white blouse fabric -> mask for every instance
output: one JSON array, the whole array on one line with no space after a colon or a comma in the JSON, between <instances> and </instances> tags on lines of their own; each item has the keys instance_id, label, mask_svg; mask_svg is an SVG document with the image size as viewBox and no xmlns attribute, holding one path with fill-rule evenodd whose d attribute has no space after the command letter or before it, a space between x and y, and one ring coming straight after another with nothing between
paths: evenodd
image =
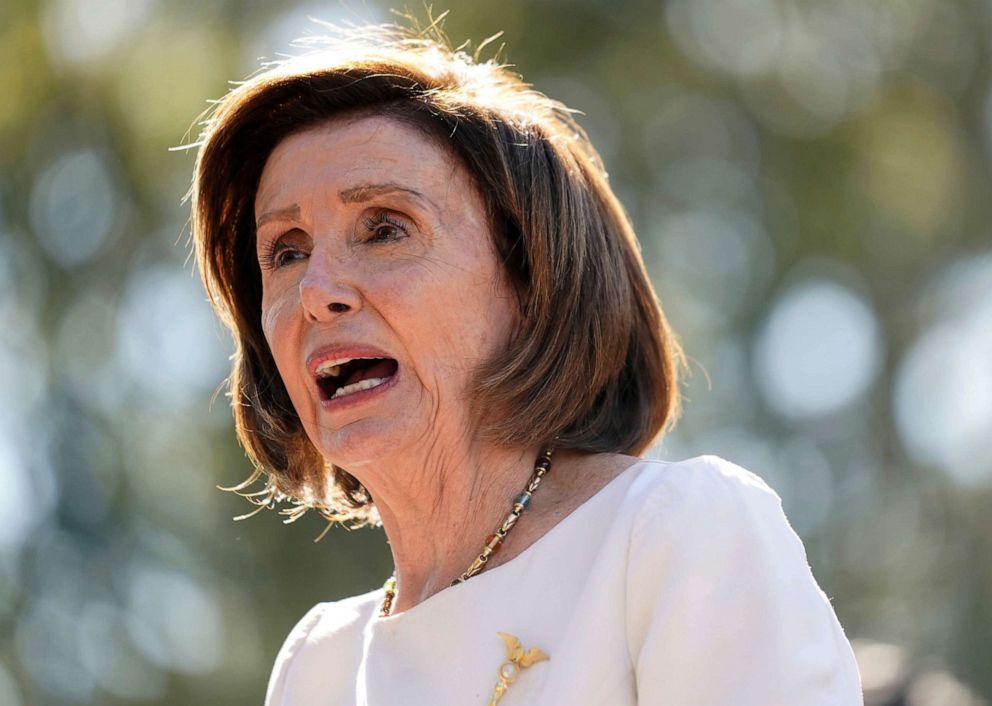
<instances>
[{"instance_id":1,"label":"white blouse fabric","mask_svg":"<svg viewBox=\"0 0 992 706\"><path fill-rule=\"evenodd\" d=\"M756 475L721 458L702 456L679 462L641 461L625 470L522 553L464 583L449 587L403 613L381 619L382 589L340 601L318 604L296 625L278 654L268 687L266 706L486 706L508 653L498 631L518 636L524 648L540 647L550 658L524 669L500 701L500 706L630 706L861 706L860 680L852 650L829 602L811 574L803 546L784 515L779 497Z\"/></svg>"}]
</instances>

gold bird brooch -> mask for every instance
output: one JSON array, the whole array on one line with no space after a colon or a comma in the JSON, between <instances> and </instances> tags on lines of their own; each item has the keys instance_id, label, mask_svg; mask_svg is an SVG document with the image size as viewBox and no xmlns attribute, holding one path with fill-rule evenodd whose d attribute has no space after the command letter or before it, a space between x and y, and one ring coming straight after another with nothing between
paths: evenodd
<instances>
[{"instance_id":1,"label":"gold bird brooch","mask_svg":"<svg viewBox=\"0 0 992 706\"><path fill-rule=\"evenodd\" d=\"M494 692L488 706L496 706L508 689L520 675L521 671L540 661L546 661L550 659L546 653L535 647L525 650L517 637L508 633L498 632L499 637L504 641L507 651L507 660L499 667L498 680L494 688Z\"/></svg>"}]
</instances>

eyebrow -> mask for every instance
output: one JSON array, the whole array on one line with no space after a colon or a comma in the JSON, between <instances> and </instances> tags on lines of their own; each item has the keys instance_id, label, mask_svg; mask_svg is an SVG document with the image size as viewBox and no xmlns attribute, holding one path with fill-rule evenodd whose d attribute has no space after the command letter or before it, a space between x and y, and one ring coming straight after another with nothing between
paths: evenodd
<instances>
[{"instance_id":1,"label":"eyebrow","mask_svg":"<svg viewBox=\"0 0 992 706\"><path fill-rule=\"evenodd\" d=\"M346 204L366 202L380 195L399 192L412 196L417 200L432 207L436 212L440 210L433 201L420 192L400 184L388 182L389 183L369 184L361 185L343 190L339 194L341 201Z\"/></svg>"},{"instance_id":2,"label":"eyebrow","mask_svg":"<svg viewBox=\"0 0 992 706\"><path fill-rule=\"evenodd\" d=\"M378 184L366 184L353 187L340 191L338 195L342 203L349 204L361 203L369 201L380 195L399 192L413 197L420 202L430 206L437 213L441 212L433 201L420 192L396 183L380 183ZM300 208L298 204L293 204L284 208L268 211L260 215L256 223L256 229L260 228L268 222L280 220L300 220Z\"/></svg>"}]
</instances>

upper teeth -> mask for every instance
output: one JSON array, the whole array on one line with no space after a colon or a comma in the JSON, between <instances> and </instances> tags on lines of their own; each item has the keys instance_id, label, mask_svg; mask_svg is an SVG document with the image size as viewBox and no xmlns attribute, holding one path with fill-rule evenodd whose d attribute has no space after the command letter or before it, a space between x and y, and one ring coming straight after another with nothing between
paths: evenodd
<instances>
[{"instance_id":1,"label":"upper teeth","mask_svg":"<svg viewBox=\"0 0 992 706\"><path fill-rule=\"evenodd\" d=\"M341 371L341 367L349 362L362 358L342 358L338 359L328 360L321 363L316 367L315 371L316 377L335 377L339 375Z\"/></svg>"}]
</instances>

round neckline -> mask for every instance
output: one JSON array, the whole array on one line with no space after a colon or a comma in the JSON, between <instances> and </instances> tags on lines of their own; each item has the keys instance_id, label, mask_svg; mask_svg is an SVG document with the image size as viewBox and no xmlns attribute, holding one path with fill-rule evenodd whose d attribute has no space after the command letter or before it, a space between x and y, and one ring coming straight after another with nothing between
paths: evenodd
<instances>
[{"instance_id":1,"label":"round neckline","mask_svg":"<svg viewBox=\"0 0 992 706\"><path fill-rule=\"evenodd\" d=\"M384 594L384 588L380 587L370 595L375 597L371 619L372 626L393 626L401 624L405 620L414 620L420 615L426 613L443 600L460 595L467 585L478 586L488 581L495 580L490 577L503 575L505 566L509 570L521 564L525 558L530 556L546 545L567 526L575 522L577 517L588 512L588 508L607 495L622 480L633 474L634 470L651 463L666 463L653 459L645 459L641 458L631 464L611 479L562 518L521 552L507 561L484 571L467 581L446 587L414 606L401 613L380 617L379 612Z\"/></svg>"}]
</instances>

